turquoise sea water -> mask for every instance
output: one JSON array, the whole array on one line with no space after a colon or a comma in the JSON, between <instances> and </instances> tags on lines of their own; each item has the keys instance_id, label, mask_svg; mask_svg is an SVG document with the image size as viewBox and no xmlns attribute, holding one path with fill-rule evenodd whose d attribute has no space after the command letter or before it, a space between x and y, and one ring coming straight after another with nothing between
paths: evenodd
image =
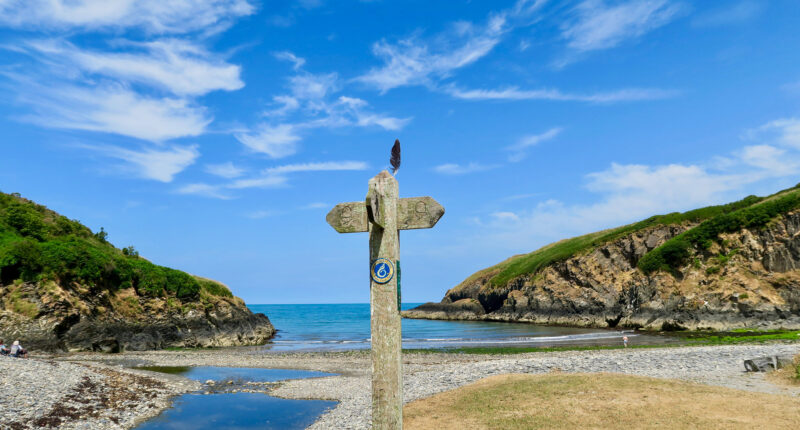
<instances>
[{"instance_id":1,"label":"turquoise sea water","mask_svg":"<svg viewBox=\"0 0 800 430\"><path fill-rule=\"evenodd\" d=\"M632 343L664 343L669 339L658 336L640 335L631 331L574 328L545 326L522 323L467 321L445 321L402 319L403 344L404 348L439 348L473 346L552 346L574 344L599 345L621 345L623 335L627 335ZM363 349L370 347L370 315L369 304L293 304L247 305L254 312L266 313L278 331L276 337L264 348L274 351ZM402 305L403 310L413 308L420 303L407 303Z\"/></svg>"}]
</instances>

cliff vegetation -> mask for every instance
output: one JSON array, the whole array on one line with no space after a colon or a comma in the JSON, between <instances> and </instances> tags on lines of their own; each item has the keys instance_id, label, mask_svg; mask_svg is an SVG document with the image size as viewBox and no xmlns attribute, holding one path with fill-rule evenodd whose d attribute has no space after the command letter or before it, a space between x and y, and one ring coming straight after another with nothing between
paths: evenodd
<instances>
[{"instance_id":1,"label":"cliff vegetation","mask_svg":"<svg viewBox=\"0 0 800 430\"><path fill-rule=\"evenodd\" d=\"M724 330L751 327L766 329L800 329L800 187L796 186L765 197L750 196L729 204L706 207L686 212L654 216L636 223L561 241L527 254L518 255L474 274L447 292L441 303L428 303L405 313L406 317L453 319L481 319L601 327L627 327L657 330L704 329Z\"/></svg>"},{"instance_id":2,"label":"cliff vegetation","mask_svg":"<svg viewBox=\"0 0 800 430\"><path fill-rule=\"evenodd\" d=\"M82 224L15 194L0 193L0 337L27 339L27 343L50 349L147 349L171 346L207 346L233 344L264 343L274 331L267 317L254 315L221 283L155 264L140 256L133 246L118 249L108 242L104 229L94 232Z\"/></svg>"}]
</instances>

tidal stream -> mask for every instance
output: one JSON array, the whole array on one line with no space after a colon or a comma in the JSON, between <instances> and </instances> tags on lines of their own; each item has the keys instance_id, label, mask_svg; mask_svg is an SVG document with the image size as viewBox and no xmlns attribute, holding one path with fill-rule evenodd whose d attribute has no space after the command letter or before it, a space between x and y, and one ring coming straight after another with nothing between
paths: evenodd
<instances>
[{"instance_id":1,"label":"tidal stream","mask_svg":"<svg viewBox=\"0 0 800 430\"><path fill-rule=\"evenodd\" d=\"M330 376L333 374L321 372L285 369L239 368L215 367L146 367L145 370L174 374L202 382L214 381L207 384L210 394L195 393L185 394L176 398L171 408L164 411L156 417L138 426L137 430L208 430L228 429L239 430L262 429L304 429L315 421L322 413L336 406L337 402L317 400L293 400L276 398L262 392L241 392L242 389L258 389L282 380Z\"/></svg>"}]
</instances>

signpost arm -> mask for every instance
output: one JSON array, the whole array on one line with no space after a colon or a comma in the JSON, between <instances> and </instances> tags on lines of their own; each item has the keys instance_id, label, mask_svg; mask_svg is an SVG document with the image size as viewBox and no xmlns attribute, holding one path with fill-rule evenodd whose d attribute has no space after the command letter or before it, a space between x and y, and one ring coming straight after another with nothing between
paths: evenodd
<instances>
[{"instance_id":1,"label":"signpost arm","mask_svg":"<svg viewBox=\"0 0 800 430\"><path fill-rule=\"evenodd\" d=\"M378 430L391 429L402 429L402 405L401 317L398 311L397 276L385 283L379 283L371 276L370 284L372 361L372 402L373 428ZM376 259L385 259L395 265L399 260L399 245L397 223L398 184L394 177L385 170L369 181L369 188L366 205L370 213L369 232L370 266Z\"/></svg>"}]
</instances>

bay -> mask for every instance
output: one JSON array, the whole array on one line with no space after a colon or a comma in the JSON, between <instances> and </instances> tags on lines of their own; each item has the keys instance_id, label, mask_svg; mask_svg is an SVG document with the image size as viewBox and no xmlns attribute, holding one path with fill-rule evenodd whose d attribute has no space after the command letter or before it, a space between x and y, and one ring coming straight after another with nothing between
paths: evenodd
<instances>
[{"instance_id":1,"label":"bay","mask_svg":"<svg viewBox=\"0 0 800 430\"><path fill-rule=\"evenodd\" d=\"M550 346L573 345L621 345L623 336L628 335L631 344L654 343L665 343L671 340L661 336L645 335L629 330L588 329L582 328L545 326L525 323L470 321L451 321L402 319L403 347L415 349L498 346ZM366 349L370 347L370 311L368 303L353 304L253 304L247 306L254 312L266 313L277 330L276 338L263 348L272 351L304 351ZM403 303L402 310L416 307L420 303Z\"/></svg>"}]
</instances>

